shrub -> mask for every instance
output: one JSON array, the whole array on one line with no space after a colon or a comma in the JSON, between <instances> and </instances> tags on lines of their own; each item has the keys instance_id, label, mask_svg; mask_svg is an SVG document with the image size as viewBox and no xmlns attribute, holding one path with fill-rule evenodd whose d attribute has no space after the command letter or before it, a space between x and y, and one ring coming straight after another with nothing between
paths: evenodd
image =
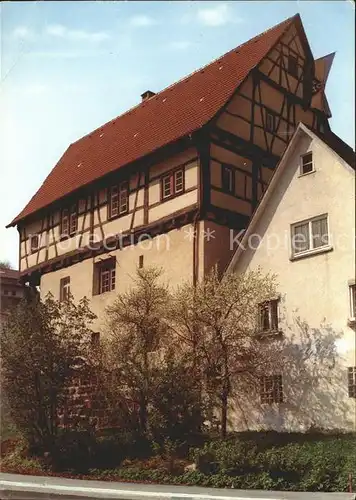
<instances>
[{"instance_id":1,"label":"shrub","mask_svg":"<svg viewBox=\"0 0 356 500\"><path fill-rule=\"evenodd\" d=\"M211 477L211 481L220 483L225 481L226 485L231 484L230 478L234 479L233 483L235 488L252 488L309 491L345 491L347 487L349 474L356 472L356 435L350 435L328 436L323 439L307 436L300 434L298 438L294 435L294 442L271 447L272 441L263 444L255 440L242 441L235 438L230 440L210 442L200 449L196 449L192 451L198 471ZM288 434L280 436L282 441L288 440ZM212 476L219 476L220 479L212 479Z\"/></svg>"}]
</instances>

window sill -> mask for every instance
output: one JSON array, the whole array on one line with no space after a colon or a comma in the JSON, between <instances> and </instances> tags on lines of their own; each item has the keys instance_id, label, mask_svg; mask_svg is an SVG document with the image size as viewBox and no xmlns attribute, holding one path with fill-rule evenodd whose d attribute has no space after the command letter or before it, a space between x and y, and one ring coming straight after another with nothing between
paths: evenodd
<instances>
[{"instance_id":1,"label":"window sill","mask_svg":"<svg viewBox=\"0 0 356 500\"><path fill-rule=\"evenodd\" d=\"M129 214L129 210L128 210L124 212L113 216L108 216L108 221L112 221L125 216Z\"/></svg>"},{"instance_id":2,"label":"window sill","mask_svg":"<svg viewBox=\"0 0 356 500\"><path fill-rule=\"evenodd\" d=\"M161 196L161 203L171 200L185 193L185 190L179 192L166 197Z\"/></svg>"},{"instance_id":3,"label":"window sill","mask_svg":"<svg viewBox=\"0 0 356 500\"><path fill-rule=\"evenodd\" d=\"M63 241L71 238L77 235L77 232L74 232L69 234L63 235L60 236L59 241Z\"/></svg>"},{"instance_id":4,"label":"window sill","mask_svg":"<svg viewBox=\"0 0 356 500\"><path fill-rule=\"evenodd\" d=\"M303 173L299 173L298 178L310 175L311 174L317 173L316 172L316 170L314 169L309 172Z\"/></svg>"},{"instance_id":5,"label":"window sill","mask_svg":"<svg viewBox=\"0 0 356 500\"><path fill-rule=\"evenodd\" d=\"M256 336L260 338L273 337L279 336L283 334L283 331L281 330L268 330L264 331L260 331L256 333Z\"/></svg>"},{"instance_id":6,"label":"window sill","mask_svg":"<svg viewBox=\"0 0 356 500\"><path fill-rule=\"evenodd\" d=\"M294 261L312 256L333 251L333 247L331 246L324 246L316 249L314 249L299 253L291 257L290 256L290 261Z\"/></svg>"}]
</instances>

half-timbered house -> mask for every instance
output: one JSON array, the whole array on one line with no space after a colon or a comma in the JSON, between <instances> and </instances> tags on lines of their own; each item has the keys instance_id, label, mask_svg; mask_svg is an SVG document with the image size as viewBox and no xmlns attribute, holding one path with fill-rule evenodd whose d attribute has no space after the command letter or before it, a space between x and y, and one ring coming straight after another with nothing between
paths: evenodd
<instances>
[{"instance_id":1,"label":"half-timbered house","mask_svg":"<svg viewBox=\"0 0 356 500\"><path fill-rule=\"evenodd\" d=\"M238 231L246 227L254 210L266 189L276 166L299 122L331 140L343 142L331 132L328 120L331 116L324 89L333 54L314 60L300 17L296 15L259 35L158 93L147 91L142 94L142 101L135 107L71 144L30 201L8 226L17 226L19 234L19 267L23 280L40 286L42 295L50 292L61 300L70 292L77 298L90 296L93 311L100 316L104 307L118 293L126 288L137 266L155 265L163 268L166 280L173 286L183 279L198 280L216 263L222 271L229 262L234 249L231 243L231 230Z\"/></svg>"}]
</instances>

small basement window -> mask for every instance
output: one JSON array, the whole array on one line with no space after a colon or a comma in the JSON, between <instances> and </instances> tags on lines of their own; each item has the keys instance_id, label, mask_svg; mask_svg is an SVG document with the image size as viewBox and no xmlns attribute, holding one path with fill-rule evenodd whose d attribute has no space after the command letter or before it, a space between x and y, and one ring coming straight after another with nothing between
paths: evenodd
<instances>
[{"instance_id":1,"label":"small basement window","mask_svg":"<svg viewBox=\"0 0 356 500\"><path fill-rule=\"evenodd\" d=\"M92 332L91 337L91 343L92 347L96 348L97 347L100 345L100 332Z\"/></svg>"},{"instance_id":2,"label":"small basement window","mask_svg":"<svg viewBox=\"0 0 356 500\"><path fill-rule=\"evenodd\" d=\"M313 157L312 152L309 152L301 156L300 172L300 176L314 171L313 161Z\"/></svg>"},{"instance_id":3,"label":"small basement window","mask_svg":"<svg viewBox=\"0 0 356 500\"><path fill-rule=\"evenodd\" d=\"M283 403L284 399L283 392L282 375L274 375L268 376L261 377L260 382L260 392L261 404Z\"/></svg>"}]
</instances>

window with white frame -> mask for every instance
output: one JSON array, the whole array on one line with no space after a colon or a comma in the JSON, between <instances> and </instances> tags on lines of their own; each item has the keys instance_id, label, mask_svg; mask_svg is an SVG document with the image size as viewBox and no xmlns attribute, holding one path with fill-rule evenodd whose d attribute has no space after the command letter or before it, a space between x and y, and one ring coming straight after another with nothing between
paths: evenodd
<instances>
[{"instance_id":1,"label":"window with white frame","mask_svg":"<svg viewBox=\"0 0 356 500\"><path fill-rule=\"evenodd\" d=\"M348 393L349 397L356 398L356 366L352 367L349 367L348 370Z\"/></svg>"},{"instance_id":2,"label":"window with white frame","mask_svg":"<svg viewBox=\"0 0 356 500\"><path fill-rule=\"evenodd\" d=\"M328 216L326 214L311 219L296 223L291 226L292 250L292 255L297 256L301 254L329 246Z\"/></svg>"},{"instance_id":3,"label":"window with white frame","mask_svg":"<svg viewBox=\"0 0 356 500\"><path fill-rule=\"evenodd\" d=\"M314 171L313 160L313 156L312 152L309 152L301 156L300 172L300 176Z\"/></svg>"},{"instance_id":4,"label":"window with white frame","mask_svg":"<svg viewBox=\"0 0 356 500\"><path fill-rule=\"evenodd\" d=\"M109 218L116 217L120 215L123 215L127 213L129 208L128 183L129 182L123 182L118 185L112 186L109 193Z\"/></svg>"},{"instance_id":5,"label":"window with white frame","mask_svg":"<svg viewBox=\"0 0 356 500\"><path fill-rule=\"evenodd\" d=\"M61 219L61 236L67 236L69 233L69 211L68 209L64 209L62 210Z\"/></svg>"},{"instance_id":6,"label":"window with white frame","mask_svg":"<svg viewBox=\"0 0 356 500\"><path fill-rule=\"evenodd\" d=\"M60 302L68 300L70 295L70 277L65 277L60 280Z\"/></svg>"},{"instance_id":7,"label":"window with white frame","mask_svg":"<svg viewBox=\"0 0 356 500\"><path fill-rule=\"evenodd\" d=\"M260 378L260 398L262 404L283 403L284 399L283 390L282 375L272 375L270 376L265 376Z\"/></svg>"},{"instance_id":8,"label":"window with white frame","mask_svg":"<svg viewBox=\"0 0 356 500\"><path fill-rule=\"evenodd\" d=\"M166 199L174 196L184 192L184 170L180 169L163 176L161 180L161 198Z\"/></svg>"},{"instance_id":9,"label":"window with white frame","mask_svg":"<svg viewBox=\"0 0 356 500\"><path fill-rule=\"evenodd\" d=\"M353 284L349 285L349 290L350 308L350 320L355 321L356 317L356 284Z\"/></svg>"},{"instance_id":10,"label":"window with white frame","mask_svg":"<svg viewBox=\"0 0 356 500\"><path fill-rule=\"evenodd\" d=\"M116 279L116 258L110 258L97 263L96 263L94 267L94 287L93 294L100 294L105 293L111 291L115 289Z\"/></svg>"},{"instance_id":11,"label":"window with white frame","mask_svg":"<svg viewBox=\"0 0 356 500\"><path fill-rule=\"evenodd\" d=\"M77 232L78 226L77 203L70 205L70 208L63 208L61 215L61 237L67 237L72 235Z\"/></svg>"},{"instance_id":12,"label":"window with white frame","mask_svg":"<svg viewBox=\"0 0 356 500\"><path fill-rule=\"evenodd\" d=\"M69 231L71 235L75 233L77 231L78 225L77 208L77 204L73 204L70 209L69 227Z\"/></svg>"},{"instance_id":13,"label":"window with white frame","mask_svg":"<svg viewBox=\"0 0 356 500\"><path fill-rule=\"evenodd\" d=\"M259 304L259 332L263 333L264 332L278 332L278 300L270 300Z\"/></svg>"}]
</instances>

